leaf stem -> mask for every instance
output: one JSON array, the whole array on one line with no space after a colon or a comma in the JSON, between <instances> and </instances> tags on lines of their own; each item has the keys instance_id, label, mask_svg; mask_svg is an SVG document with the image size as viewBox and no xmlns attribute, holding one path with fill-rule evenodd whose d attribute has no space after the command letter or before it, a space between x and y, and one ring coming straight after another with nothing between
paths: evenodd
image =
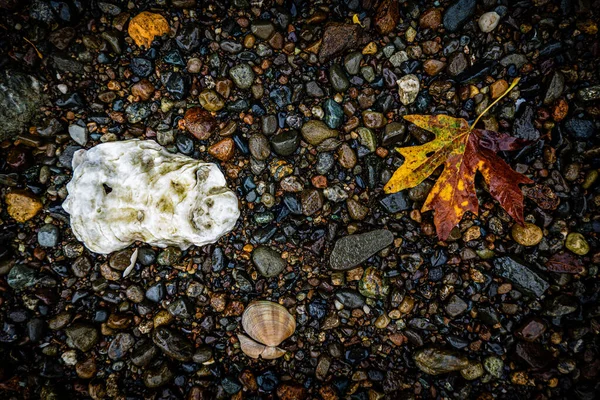
<instances>
[{"instance_id":1,"label":"leaf stem","mask_svg":"<svg viewBox=\"0 0 600 400\"><path fill-rule=\"evenodd\" d=\"M478 116L469 129L472 130L476 125L482 116L486 114L490 109L504 97L517 85L520 80L519 76L518 78L515 78L511 84L504 93L500 96L492 103L481 113Z\"/></svg>"}]
</instances>

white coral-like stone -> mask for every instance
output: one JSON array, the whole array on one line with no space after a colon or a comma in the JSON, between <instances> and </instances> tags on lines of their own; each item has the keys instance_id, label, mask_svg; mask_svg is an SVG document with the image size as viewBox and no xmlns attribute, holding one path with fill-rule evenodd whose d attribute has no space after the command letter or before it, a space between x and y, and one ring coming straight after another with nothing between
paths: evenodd
<instances>
[{"instance_id":1,"label":"white coral-like stone","mask_svg":"<svg viewBox=\"0 0 600 400\"><path fill-rule=\"evenodd\" d=\"M232 230L240 214L236 194L227 188L225 178L216 164L202 162L183 155L169 153L154 141L130 140L100 144L87 151L79 149L73 157L73 176L67 188L69 194L62 206L71 215L71 227L75 236L93 252L106 254L126 248L135 241L141 241L160 247L175 246L186 249L192 245L200 246L216 242L219 238Z\"/></svg>"}]
</instances>

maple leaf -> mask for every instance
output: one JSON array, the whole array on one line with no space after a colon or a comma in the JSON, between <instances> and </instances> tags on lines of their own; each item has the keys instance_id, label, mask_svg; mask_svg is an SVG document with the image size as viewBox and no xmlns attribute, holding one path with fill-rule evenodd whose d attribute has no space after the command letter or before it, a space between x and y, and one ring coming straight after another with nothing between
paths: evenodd
<instances>
[{"instance_id":1,"label":"maple leaf","mask_svg":"<svg viewBox=\"0 0 600 400\"><path fill-rule=\"evenodd\" d=\"M481 129L473 129L479 118L513 88L519 81L515 79L507 91L486 109L470 127L466 120L445 115L406 115L405 119L434 134L435 139L422 145L395 149L405 158L404 163L395 172L384 188L385 193L393 193L416 186L425 180L439 167L443 165L443 171L432 188L421 210L423 212L434 210L434 221L439 239L446 240L452 230L460 221L467 210L478 215L478 201L475 190L475 177L478 170L488 185L491 196L496 199L512 218L523 225L523 203L524 197L518 184L533 183L530 179L515 171L496 154L500 151L516 150L524 143L520 140L502 133Z\"/></svg>"}]
</instances>

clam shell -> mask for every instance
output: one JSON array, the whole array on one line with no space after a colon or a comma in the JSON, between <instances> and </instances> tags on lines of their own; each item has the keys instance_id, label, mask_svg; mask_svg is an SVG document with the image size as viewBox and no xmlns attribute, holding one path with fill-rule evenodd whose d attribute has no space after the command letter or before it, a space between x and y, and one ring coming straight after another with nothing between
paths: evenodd
<instances>
[{"instance_id":1,"label":"clam shell","mask_svg":"<svg viewBox=\"0 0 600 400\"><path fill-rule=\"evenodd\" d=\"M242 334L237 334L240 343L240 347L243 352L251 358L274 359L278 358L285 354L285 351L277 347L266 346L255 341L247 336Z\"/></svg>"},{"instance_id":2,"label":"clam shell","mask_svg":"<svg viewBox=\"0 0 600 400\"><path fill-rule=\"evenodd\" d=\"M276 303L268 301L257 301L250 304L246 309L242 317L242 325L246 333L254 340L267 346L275 347L294 333L296 326L294 317L288 312L286 308Z\"/></svg>"}]
</instances>

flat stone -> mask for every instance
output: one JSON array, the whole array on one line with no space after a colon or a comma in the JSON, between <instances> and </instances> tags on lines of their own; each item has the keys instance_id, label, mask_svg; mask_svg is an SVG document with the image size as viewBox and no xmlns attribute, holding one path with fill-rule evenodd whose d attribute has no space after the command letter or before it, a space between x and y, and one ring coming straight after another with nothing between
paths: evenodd
<instances>
[{"instance_id":1,"label":"flat stone","mask_svg":"<svg viewBox=\"0 0 600 400\"><path fill-rule=\"evenodd\" d=\"M260 274L268 278L274 277L280 274L286 268L286 262L281 258L281 254L277 251L267 246L258 246L252 253L252 260Z\"/></svg>"},{"instance_id":2,"label":"flat stone","mask_svg":"<svg viewBox=\"0 0 600 400\"><path fill-rule=\"evenodd\" d=\"M39 108L45 100L45 96L42 93L43 88L41 82L32 76L16 71L5 70L0 73L0 120L3 122L0 125L0 141L6 140L26 131L30 123L36 116L39 112Z\"/></svg>"},{"instance_id":3,"label":"flat stone","mask_svg":"<svg viewBox=\"0 0 600 400\"><path fill-rule=\"evenodd\" d=\"M317 120L310 120L302 126L301 131L302 135L306 141L310 144L314 146L318 145L325 140L329 138L334 138L338 137L338 132L335 130L329 128L324 122Z\"/></svg>"},{"instance_id":4,"label":"flat stone","mask_svg":"<svg viewBox=\"0 0 600 400\"><path fill-rule=\"evenodd\" d=\"M369 42L370 38L368 36L358 24L330 23L325 26L321 45L318 54L319 62L323 64L348 50L357 48Z\"/></svg>"},{"instance_id":5,"label":"flat stone","mask_svg":"<svg viewBox=\"0 0 600 400\"><path fill-rule=\"evenodd\" d=\"M405 211L411 209L411 204L406 193L404 191L400 191L389 195L380 200L380 204L384 207L385 211L389 213L396 213L401 211Z\"/></svg>"},{"instance_id":6,"label":"flat stone","mask_svg":"<svg viewBox=\"0 0 600 400\"><path fill-rule=\"evenodd\" d=\"M443 18L443 23L446 30L450 32L454 32L461 28L474 13L476 9L477 4L477 0L458 0L448 7L445 12Z\"/></svg>"},{"instance_id":7,"label":"flat stone","mask_svg":"<svg viewBox=\"0 0 600 400\"><path fill-rule=\"evenodd\" d=\"M494 11L490 11L482 14L478 21L478 24L482 32L487 33L492 31L498 26L500 19L500 15Z\"/></svg>"},{"instance_id":8,"label":"flat stone","mask_svg":"<svg viewBox=\"0 0 600 400\"><path fill-rule=\"evenodd\" d=\"M530 295L534 295L536 297L541 297L549 287L549 283L543 278L529 267L507 256L499 257L494 260L494 270L495 274L509 280L514 286Z\"/></svg>"},{"instance_id":9,"label":"flat stone","mask_svg":"<svg viewBox=\"0 0 600 400\"><path fill-rule=\"evenodd\" d=\"M35 270L23 264L17 264L12 267L8 275L6 280L9 286L15 290L20 290L34 285L36 281L37 274Z\"/></svg>"},{"instance_id":10,"label":"flat stone","mask_svg":"<svg viewBox=\"0 0 600 400\"><path fill-rule=\"evenodd\" d=\"M437 375L461 370L466 368L469 366L469 362L467 358L453 351L435 348L425 348L417 351L414 356L414 360L418 368L424 372L431 375Z\"/></svg>"},{"instance_id":11,"label":"flat stone","mask_svg":"<svg viewBox=\"0 0 600 400\"><path fill-rule=\"evenodd\" d=\"M16 190L5 195L6 208L9 215L16 221L20 223L23 223L33 218L42 210L43 206L40 200L39 200L30 192L22 190Z\"/></svg>"},{"instance_id":12,"label":"flat stone","mask_svg":"<svg viewBox=\"0 0 600 400\"><path fill-rule=\"evenodd\" d=\"M456 317L463 313L468 309L468 305L463 299L456 295L453 295L450 299L448 303L445 307L446 313L451 317Z\"/></svg>"},{"instance_id":13,"label":"flat stone","mask_svg":"<svg viewBox=\"0 0 600 400\"><path fill-rule=\"evenodd\" d=\"M375 254L393 243L394 237L390 231L382 229L365 233L346 236L340 239L335 243L334 248L330 256L330 265L333 270L348 270L353 268L365 261Z\"/></svg>"},{"instance_id":14,"label":"flat stone","mask_svg":"<svg viewBox=\"0 0 600 400\"><path fill-rule=\"evenodd\" d=\"M84 352L89 351L97 342L99 338L99 334L96 328L88 324L84 323L77 323L65 329L65 332L67 336L71 346L76 348Z\"/></svg>"},{"instance_id":15,"label":"flat stone","mask_svg":"<svg viewBox=\"0 0 600 400\"><path fill-rule=\"evenodd\" d=\"M182 362L186 362L192 360L193 351L193 347L191 343L188 339L178 333L172 331L166 327L160 326L154 330L152 337L154 344L168 356Z\"/></svg>"}]
</instances>

